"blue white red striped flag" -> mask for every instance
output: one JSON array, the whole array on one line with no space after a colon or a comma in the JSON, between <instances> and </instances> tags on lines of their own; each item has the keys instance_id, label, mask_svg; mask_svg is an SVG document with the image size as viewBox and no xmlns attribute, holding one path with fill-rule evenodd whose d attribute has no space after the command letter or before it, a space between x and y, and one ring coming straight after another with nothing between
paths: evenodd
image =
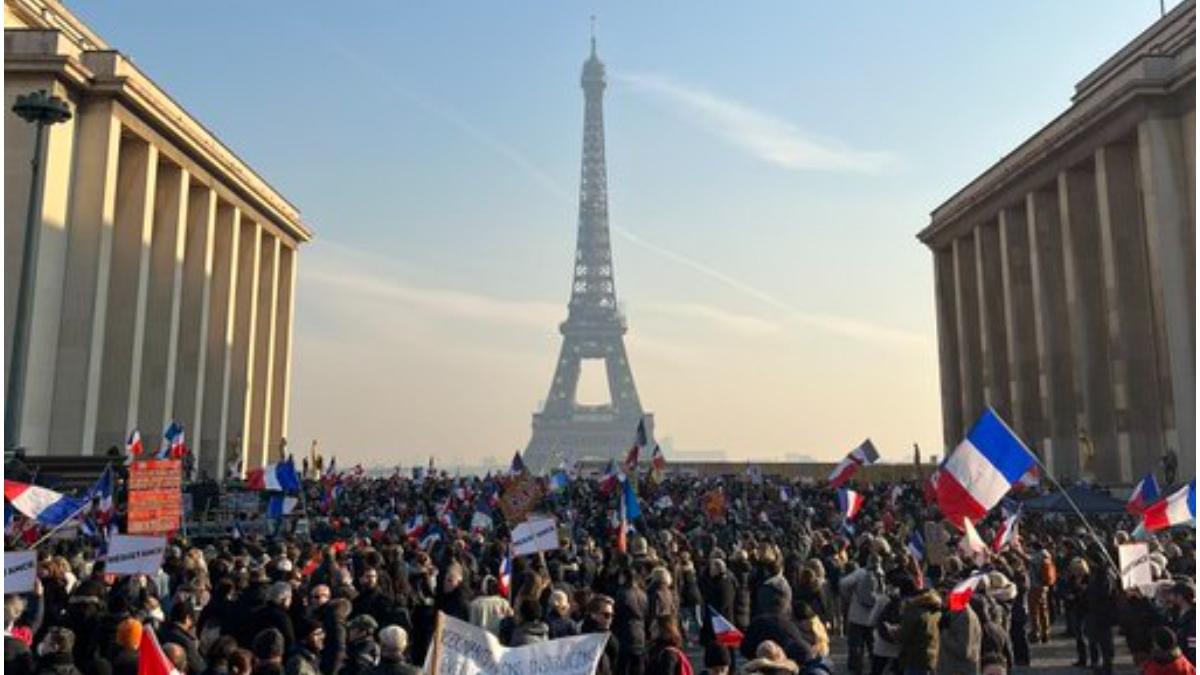
<instances>
[{"instance_id":1,"label":"blue white red striped flag","mask_svg":"<svg viewBox=\"0 0 1200 675\"><path fill-rule=\"evenodd\" d=\"M1010 491L1012 487L1035 463L1034 456L993 410L987 409L940 469L937 484L938 505L944 517L959 528L965 518L975 522L981 519Z\"/></svg>"}]
</instances>

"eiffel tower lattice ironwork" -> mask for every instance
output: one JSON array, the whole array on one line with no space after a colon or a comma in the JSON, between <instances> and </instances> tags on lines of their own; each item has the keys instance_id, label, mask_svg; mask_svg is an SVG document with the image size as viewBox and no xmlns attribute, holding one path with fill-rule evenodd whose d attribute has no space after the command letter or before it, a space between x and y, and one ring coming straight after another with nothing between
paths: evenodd
<instances>
[{"instance_id":1,"label":"eiffel tower lattice ironwork","mask_svg":"<svg viewBox=\"0 0 1200 675\"><path fill-rule=\"evenodd\" d=\"M581 80L585 99L583 143L577 239L572 290L566 321L559 325L564 340L544 408L533 415L531 437L523 458L531 468L544 468L563 460L606 459L626 452L633 444L638 423L644 419L647 437L653 440L653 415L644 413L635 385L623 339L627 326L616 300L609 223L603 111L603 94L606 86L605 67L598 58L593 35L590 56L584 63ZM582 405L576 396L584 359L604 359L610 402L600 405Z\"/></svg>"}]
</instances>

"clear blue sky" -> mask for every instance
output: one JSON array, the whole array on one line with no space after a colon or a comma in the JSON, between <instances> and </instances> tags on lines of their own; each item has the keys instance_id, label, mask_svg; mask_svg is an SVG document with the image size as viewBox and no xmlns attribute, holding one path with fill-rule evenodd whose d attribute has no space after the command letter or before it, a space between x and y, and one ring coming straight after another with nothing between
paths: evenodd
<instances>
[{"instance_id":1,"label":"clear blue sky","mask_svg":"<svg viewBox=\"0 0 1200 675\"><path fill-rule=\"evenodd\" d=\"M629 317L631 362L644 404L656 413L659 432L680 449L723 449L734 457L763 458L793 453L834 459L870 435L886 457L908 458L912 442L941 453L931 259L914 237L935 206L1067 107L1074 84L1159 16L1155 0L977 3L764 2L738 8L719 2L671 3L174 3L74 1L70 6L301 209L318 238L301 252L290 439L295 448L315 438L345 461L406 465L435 453L451 462L507 456L528 439L529 416L548 388L569 290L582 119L579 69L587 53L588 15L596 13L599 53L610 69L606 111L611 210L618 295Z\"/></svg>"}]
</instances>

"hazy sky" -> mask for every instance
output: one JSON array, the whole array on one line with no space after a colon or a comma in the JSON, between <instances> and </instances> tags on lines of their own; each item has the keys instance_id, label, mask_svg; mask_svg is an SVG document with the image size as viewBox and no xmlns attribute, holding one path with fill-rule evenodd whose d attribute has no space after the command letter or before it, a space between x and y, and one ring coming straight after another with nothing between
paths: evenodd
<instances>
[{"instance_id":1,"label":"hazy sky","mask_svg":"<svg viewBox=\"0 0 1200 675\"><path fill-rule=\"evenodd\" d=\"M724 2L195 3L71 1L80 15L301 209L317 236L300 254L289 437L293 447L306 448L313 437L344 463L411 464L436 453L444 466L509 455L528 441L531 413L548 392L570 288L582 124L581 64L587 54L588 16L596 13L599 51L610 73L605 113L617 293L629 320L628 351L642 402L655 415L659 434L684 451L722 449L735 458L770 458L792 453L833 460L870 435L886 458L908 459L914 441L928 452L942 452L931 260L914 236L937 205L1067 107L1074 84L1159 16L1155 0L867 3L763 2L737 7Z\"/></svg>"}]
</instances>

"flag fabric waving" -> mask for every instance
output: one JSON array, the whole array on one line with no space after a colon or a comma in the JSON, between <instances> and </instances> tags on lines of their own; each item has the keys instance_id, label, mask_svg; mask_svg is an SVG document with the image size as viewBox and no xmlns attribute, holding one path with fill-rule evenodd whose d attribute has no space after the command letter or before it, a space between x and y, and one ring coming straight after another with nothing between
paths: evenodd
<instances>
[{"instance_id":1,"label":"flag fabric waving","mask_svg":"<svg viewBox=\"0 0 1200 675\"><path fill-rule=\"evenodd\" d=\"M957 526L961 526L964 517L977 522L1006 495L1012 487L1035 463L1033 455L990 407L972 427L966 438L956 448L940 469L937 481L937 501L944 517Z\"/></svg>"},{"instance_id":2,"label":"flag fabric waving","mask_svg":"<svg viewBox=\"0 0 1200 675\"><path fill-rule=\"evenodd\" d=\"M138 652L138 675L183 675L172 664L163 651L152 629L147 628L142 631Z\"/></svg>"},{"instance_id":3,"label":"flag fabric waving","mask_svg":"<svg viewBox=\"0 0 1200 675\"><path fill-rule=\"evenodd\" d=\"M1136 486L1127 503L1126 510L1133 515L1138 515L1144 512L1147 507L1160 499L1159 487L1156 479L1153 473L1148 473Z\"/></svg>"},{"instance_id":4,"label":"flag fabric waving","mask_svg":"<svg viewBox=\"0 0 1200 675\"><path fill-rule=\"evenodd\" d=\"M163 432L163 437L157 457L159 459L181 459L185 456L187 451L184 436L184 428L179 422L172 420Z\"/></svg>"},{"instance_id":5,"label":"flag fabric waving","mask_svg":"<svg viewBox=\"0 0 1200 675\"><path fill-rule=\"evenodd\" d=\"M1196 505L1195 480L1166 498L1147 507L1143 513L1143 524L1146 531L1153 532L1173 526L1189 523L1195 524Z\"/></svg>"},{"instance_id":6,"label":"flag fabric waving","mask_svg":"<svg viewBox=\"0 0 1200 675\"><path fill-rule=\"evenodd\" d=\"M52 527L60 525L81 510L87 502L38 486L5 479L4 484L4 496L17 511L43 525Z\"/></svg>"},{"instance_id":7,"label":"flag fabric waving","mask_svg":"<svg viewBox=\"0 0 1200 675\"><path fill-rule=\"evenodd\" d=\"M135 429L129 434L126 440L126 455L125 464L128 465L140 458L144 452L144 448L139 430Z\"/></svg>"},{"instance_id":8,"label":"flag fabric waving","mask_svg":"<svg viewBox=\"0 0 1200 675\"><path fill-rule=\"evenodd\" d=\"M301 488L300 481L293 462L289 456L285 461L252 470L247 477L248 488L256 490L261 490L291 492L298 492Z\"/></svg>"},{"instance_id":9,"label":"flag fabric waving","mask_svg":"<svg viewBox=\"0 0 1200 675\"><path fill-rule=\"evenodd\" d=\"M96 499L94 516L98 524L105 525L112 521L115 514L114 499L114 477L111 465L107 466L105 470L92 488L88 491L87 500Z\"/></svg>"},{"instance_id":10,"label":"flag fabric waving","mask_svg":"<svg viewBox=\"0 0 1200 675\"><path fill-rule=\"evenodd\" d=\"M959 549L965 556L974 560L978 565L987 559L988 546L984 542L969 518L964 517L961 524L964 534L959 543Z\"/></svg>"},{"instance_id":11,"label":"flag fabric waving","mask_svg":"<svg viewBox=\"0 0 1200 675\"><path fill-rule=\"evenodd\" d=\"M651 456L651 476L655 482L661 482L665 474L666 461L660 446L656 444Z\"/></svg>"},{"instance_id":12,"label":"flag fabric waving","mask_svg":"<svg viewBox=\"0 0 1200 675\"><path fill-rule=\"evenodd\" d=\"M512 560L511 553L506 551L505 557L501 561L499 566L497 579L498 591L501 596L507 598L510 594L512 571Z\"/></svg>"},{"instance_id":13,"label":"flag fabric waving","mask_svg":"<svg viewBox=\"0 0 1200 675\"><path fill-rule=\"evenodd\" d=\"M600 492L602 496L608 496L617 486L620 479L620 473L617 468L615 459L610 459L605 469L605 471L600 483Z\"/></svg>"},{"instance_id":14,"label":"flag fabric waving","mask_svg":"<svg viewBox=\"0 0 1200 675\"><path fill-rule=\"evenodd\" d=\"M919 564L924 561L926 554L926 548L924 539L918 530L914 529L911 534L906 544L906 549L909 553Z\"/></svg>"},{"instance_id":15,"label":"flag fabric waving","mask_svg":"<svg viewBox=\"0 0 1200 675\"><path fill-rule=\"evenodd\" d=\"M622 497L625 517L629 520L635 520L642 516L640 505L634 488L631 480L627 479L623 482L623 493Z\"/></svg>"},{"instance_id":16,"label":"flag fabric waving","mask_svg":"<svg viewBox=\"0 0 1200 675\"><path fill-rule=\"evenodd\" d=\"M710 616L713 633L716 644L725 647L738 648L744 640L744 634L736 628L733 624L709 604L708 609Z\"/></svg>"},{"instance_id":17,"label":"flag fabric waving","mask_svg":"<svg viewBox=\"0 0 1200 675\"><path fill-rule=\"evenodd\" d=\"M844 488L838 491L838 497L840 508L844 518L845 522L853 521L863 506L864 498L857 492L850 489Z\"/></svg>"},{"instance_id":18,"label":"flag fabric waving","mask_svg":"<svg viewBox=\"0 0 1200 675\"><path fill-rule=\"evenodd\" d=\"M869 438L850 452L835 468L828 478L831 489L838 489L848 481L858 471L861 466L872 464L879 460L879 455L871 440Z\"/></svg>"},{"instance_id":19,"label":"flag fabric waving","mask_svg":"<svg viewBox=\"0 0 1200 675\"><path fill-rule=\"evenodd\" d=\"M992 550L998 554L1004 546L1013 542L1017 533L1017 525L1020 514L1019 508L1018 511L1009 516L1002 521L993 538L992 545Z\"/></svg>"},{"instance_id":20,"label":"flag fabric waving","mask_svg":"<svg viewBox=\"0 0 1200 675\"><path fill-rule=\"evenodd\" d=\"M954 612L961 611L967 607L972 596L978 584L986 578L986 574L982 572L976 572L963 581L956 585L951 591L949 595L948 602L949 609Z\"/></svg>"}]
</instances>

